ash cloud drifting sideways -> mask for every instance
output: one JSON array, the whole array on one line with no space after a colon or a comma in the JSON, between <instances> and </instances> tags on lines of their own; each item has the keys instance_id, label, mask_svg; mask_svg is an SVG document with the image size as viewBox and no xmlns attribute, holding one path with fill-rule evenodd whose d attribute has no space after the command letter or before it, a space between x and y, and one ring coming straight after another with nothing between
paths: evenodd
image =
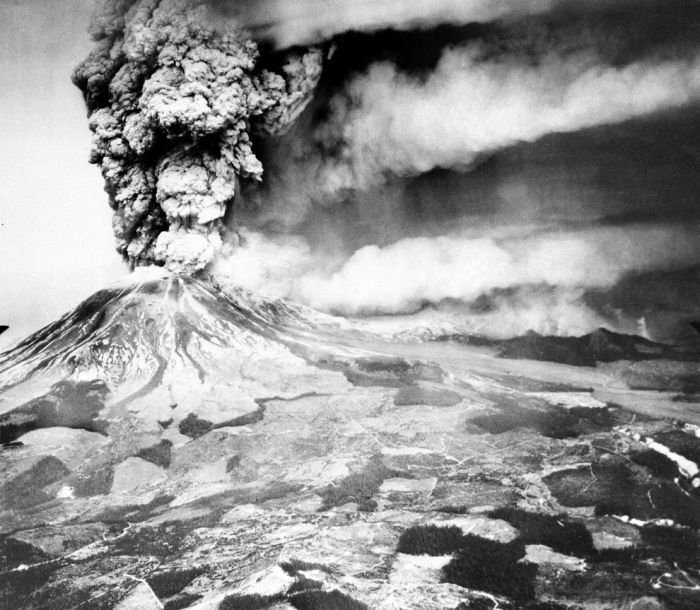
<instances>
[{"instance_id":1,"label":"ash cloud drifting sideways","mask_svg":"<svg viewBox=\"0 0 700 610\"><path fill-rule=\"evenodd\" d=\"M382 248L372 244L359 249L337 267L329 260L316 258L306 242L297 237L271 240L260 234L244 232L244 243L237 255L221 261L214 271L220 279L272 297L289 297L308 303L317 308L345 314L387 314L412 312L426 302L438 303L448 299L468 302L494 290L526 285L558 286L568 291L611 287L628 272L671 269L700 261L699 225L683 227L634 225L626 227L591 228L565 231L549 228L529 229L518 227L507 232L465 231L442 236L406 238Z\"/></svg>"},{"instance_id":2,"label":"ash cloud drifting sideways","mask_svg":"<svg viewBox=\"0 0 700 610\"><path fill-rule=\"evenodd\" d=\"M411 182L443 170L479 179L488 163L518 146L527 157L527 143L617 125L646 147L644 120L700 107L700 48L691 30L700 22L700 10L687 0L672 0L673 8L655 0L491 2L342 0L320 4L318 0L114 0L102 3L93 30L97 50L76 70L75 81L85 91L94 138L93 161L101 165L114 209L118 249L134 265L160 263L178 271L210 270L223 284L242 286L273 296L288 296L322 309L349 314L403 313L446 299L472 301L489 292L525 286L520 305L576 322L556 325L561 332L601 321L581 306L580 297L588 289L607 289L629 273L679 268L700 262L697 215L680 223L675 201L659 201L657 215L644 200L645 222L611 181L589 207L585 185L552 206L534 200L548 189L516 175L495 188L509 199L507 212L492 216L485 202L476 211L458 210L443 218L445 193L458 209L460 180L421 191L421 219L405 226L406 200L416 197ZM690 195L670 186L681 175L658 160L659 193L676 193L687 216ZM579 185L601 173L594 148L585 153ZM675 132L668 137L675 150L696 156L696 143ZM626 221L610 228L599 225L607 206ZM498 307L514 312L503 297ZM519 215L516 207L540 212ZM541 212L556 207L556 218Z\"/></svg>"},{"instance_id":3,"label":"ash cloud drifting sideways","mask_svg":"<svg viewBox=\"0 0 700 610\"><path fill-rule=\"evenodd\" d=\"M525 141L533 141L548 134L571 132L598 125L619 122L658 111L680 107L700 100L700 53L686 59L651 59L618 67L607 65L594 55L582 53L562 58L552 49L533 64L511 57L480 59L480 48L446 50L435 70L425 80L409 76L390 64L377 64L351 82L345 94L337 98L325 148L341 148L341 155L320 161L320 184L325 184L330 192L374 185L388 175L417 175L435 168L468 167L482 155Z\"/></svg>"},{"instance_id":4,"label":"ash cloud drifting sideways","mask_svg":"<svg viewBox=\"0 0 700 610\"><path fill-rule=\"evenodd\" d=\"M484 157L522 142L533 142L549 134L570 133L601 125L612 124L700 103L700 50L693 29L700 26L700 12L683 0L666 9L678 17L660 16L658 3L652 0L636 3L633 11L627 1L586 4L601 9L581 16L582 3L558 3L551 14L498 21L466 34L463 41L436 31L435 37L447 37L433 65L407 66L400 55L349 70L342 86L332 89L321 119L285 147L297 150L298 163L290 164L288 152L275 175L288 173L291 178L283 183L284 199L308 204L310 193L330 203L350 190L366 189L396 177L418 175L437 168L473 169ZM303 193L296 199L294 187L304 181ZM424 44L429 38L421 37L415 43ZM404 48L418 58L420 53ZM425 56L436 51L426 49Z\"/></svg>"},{"instance_id":5,"label":"ash cloud drifting sideways","mask_svg":"<svg viewBox=\"0 0 700 610\"><path fill-rule=\"evenodd\" d=\"M222 15L239 21L260 37L273 40L279 48L317 43L347 31L374 31L385 28L408 29L444 24L462 24L476 22L489 22L498 19L543 13L572 2L558 0L322 0L218 0L212 5ZM602 0L593 0L593 4L603 4Z\"/></svg>"}]
</instances>

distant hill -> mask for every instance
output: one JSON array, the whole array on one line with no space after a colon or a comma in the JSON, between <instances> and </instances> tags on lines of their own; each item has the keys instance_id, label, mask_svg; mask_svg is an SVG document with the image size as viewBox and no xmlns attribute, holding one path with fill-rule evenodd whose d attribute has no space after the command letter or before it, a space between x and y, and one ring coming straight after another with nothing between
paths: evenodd
<instances>
[{"instance_id":1,"label":"distant hill","mask_svg":"<svg viewBox=\"0 0 700 610\"><path fill-rule=\"evenodd\" d=\"M578 366L594 366L600 362L612 362L622 360L640 361L654 359L693 360L698 358L698 353L651 341L636 335L620 334L601 328L588 334L577 337L554 336L542 335L533 331L521 336L509 339L491 339L477 335L444 335L436 339L440 341L451 341L474 346L495 347L501 358L538 360Z\"/></svg>"}]
</instances>

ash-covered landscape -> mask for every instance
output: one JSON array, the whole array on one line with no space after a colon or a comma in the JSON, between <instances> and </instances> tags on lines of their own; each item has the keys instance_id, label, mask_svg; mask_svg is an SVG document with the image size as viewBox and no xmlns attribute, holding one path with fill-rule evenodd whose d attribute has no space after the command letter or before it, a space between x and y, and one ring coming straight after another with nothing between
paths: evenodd
<instances>
[{"instance_id":1,"label":"ash-covered landscape","mask_svg":"<svg viewBox=\"0 0 700 610\"><path fill-rule=\"evenodd\" d=\"M98 0L71 0L64 10L7 1L0 12L6 54L0 108L9 118L49 107L30 75L42 68L75 88L63 107L88 113L79 127L17 119L0 149L5 167L30 167L3 178L0 240L15 247L4 256L0 370L0 607L9 609L388 610L655 610L696 609L700 601L700 6L695 0ZM75 185L75 215L65 214L59 174L79 177L89 162L105 189L95 197ZM71 222L64 226L16 212L36 183ZM98 239L87 209L111 207L112 235ZM72 62L74 31L90 14L83 58ZM71 142L91 134L87 158L73 162ZM98 279L102 288L64 308L64 300ZM100 240L117 251L99 274ZM53 154L43 173L29 162L45 149ZM53 67L57 57L71 58L72 72ZM12 50L26 36L35 55Z\"/></svg>"}]
</instances>

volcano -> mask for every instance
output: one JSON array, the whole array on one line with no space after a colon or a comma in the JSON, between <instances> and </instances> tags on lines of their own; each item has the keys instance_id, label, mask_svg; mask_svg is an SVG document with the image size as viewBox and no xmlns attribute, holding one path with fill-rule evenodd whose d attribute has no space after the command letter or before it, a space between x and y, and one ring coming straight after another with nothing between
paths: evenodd
<instances>
[{"instance_id":1,"label":"volcano","mask_svg":"<svg viewBox=\"0 0 700 610\"><path fill-rule=\"evenodd\" d=\"M194 412L218 424L252 416L260 408L254 399L270 393L286 397L325 387L318 373L284 344L291 341L283 329L304 326L298 311L283 303L254 303L243 298L233 301L212 285L189 278L172 276L100 291L63 318L27 339L0 358L6 405L34 399L17 410L10 407L9 422L22 416L21 431L47 424L96 427L107 427L110 417L122 417L129 413L151 424L172 419L177 422ZM79 414L70 404L78 393L82 401L98 401L106 408ZM13 440L19 430L12 432L13 423L3 425L3 440ZM290 374L282 378L276 373L280 366ZM94 415L99 421L89 420Z\"/></svg>"},{"instance_id":2,"label":"volcano","mask_svg":"<svg viewBox=\"0 0 700 610\"><path fill-rule=\"evenodd\" d=\"M226 292L211 281L161 272L142 274L94 295L71 312L0 356L0 433L2 437L1 547L4 601L22 597L22 608L446 608L471 607L542 608L633 607L640 603L659 603L649 607L690 608L697 605L698 533L700 526L698 406L695 395L673 385L679 375L691 375L696 363L673 359L649 342L596 333L593 344L635 345L635 359L581 365L502 357L501 346L478 341L425 341L380 333L370 325L332 318L286 301L263 300L245 292ZM653 388L629 381L656 378ZM651 355L646 361L637 350L640 345Z\"/></svg>"}]
</instances>

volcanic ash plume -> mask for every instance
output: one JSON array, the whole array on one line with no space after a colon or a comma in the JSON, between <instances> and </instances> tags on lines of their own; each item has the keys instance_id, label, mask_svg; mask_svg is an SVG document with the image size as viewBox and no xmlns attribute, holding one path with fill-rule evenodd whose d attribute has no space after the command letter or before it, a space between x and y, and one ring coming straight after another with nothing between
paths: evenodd
<instances>
[{"instance_id":1,"label":"volcanic ash plume","mask_svg":"<svg viewBox=\"0 0 700 610\"><path fill-rule=\"evenodd\" d=\"M330 257L314 257L304 239L288 237L276 241L243 231L243 245L234 257L220 259L213 271L222 285L234 284L271 297L288 297L321 310L350 315L411 313L424 304L452 300L470 302L491 291L526 286L557 286L563 293L579 295L585 289L609 288L630 272L669 269L694 264L700 257L700 243L697 239L698 225L683 227L671 225L610 227L551 232L546 228L528 231L523 227L513 234L491 235L484 231L478 236L466 231L445 236L407 238L382 248L372 245L361 248L344 261L332 261Z\"/></svg>"},{"instance_id":2,"label":"volcanic ash plume","mask_svg":"<svg viewBox=\"0 0 700 610\"><path fill-rule=\"evenodd\" d=\"M511 56L495 57L492 50L475 45L445 51L436 69L426 78L414 78L388 63L378 63L348 85L345 93L332 101L334 116L320 138L325 149L342 151L340 155L324 158L319 175L329 192L379 184L386 175L403 176L417 175L435 168L468 168L483 155L522 142L532 142L548 134L572 132L599 125L616 123L662 110L679 107L700 100L700 55L679 59L648 59L622 66L607 65L593 53L557 54L555 49L531 62Z\"/></svg>"},{"instance_id":3,"label":"volcanic ash plume","mask_svg":"<svg viewBox=\"0 0 700 610\"><path fill-rule=\"evenodd\" d=\"M564 2L560 0L448 0L219 0L215 3L223 14L235 16L261 36L272 39L280 47L318 42L346 31L375 31L383 28L406 29L432 26L445 23L458 24L477 22L488 22L496 19L543 13Z\"/></svg>"},{"instance_id":4,"label":"volcanic ash plume","mask_svg":"<svg viewBox=\"0 0 700 610\"><path fill-rule=\"evenodd\" d=\"M105 0L98 7L90 33L98 46L74 72L74 82L82 89L88 107L93 138L91 161L101 166L113 209L118 251L133 265L157 263L179 271L197 271L210 263L223 245L223 218L235 198L239 180L260 180L264 169L250 146L252 130L271 135L286 128L309 100L321 74L322 56L318 49L288 54L276 72L259 67L259 48L230 20L223 29L214 26L206 0Z\"/></svg>"}]
</instances>

